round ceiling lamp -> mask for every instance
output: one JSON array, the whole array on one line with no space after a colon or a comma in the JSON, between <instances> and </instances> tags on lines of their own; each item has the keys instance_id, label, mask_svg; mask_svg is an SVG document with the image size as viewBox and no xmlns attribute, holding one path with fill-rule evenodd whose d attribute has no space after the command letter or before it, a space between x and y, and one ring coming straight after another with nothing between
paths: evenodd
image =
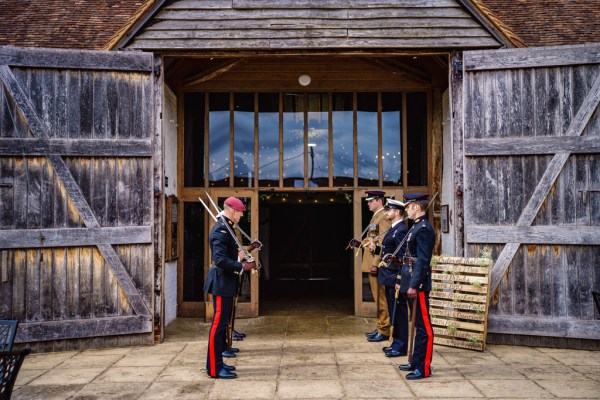
<instances>
[{"instance_id":1,"label":"round ceiling lamp","mask_svg":"<svg viewBox=\"0 0 600 400\"><path fill-rule=\"evenodd\" d=\"M298 77L298 81L300 85L304 86L308 86L311 82L311 78L310 76L306 74L303 74Z\"/></svg>"}]
</instances>

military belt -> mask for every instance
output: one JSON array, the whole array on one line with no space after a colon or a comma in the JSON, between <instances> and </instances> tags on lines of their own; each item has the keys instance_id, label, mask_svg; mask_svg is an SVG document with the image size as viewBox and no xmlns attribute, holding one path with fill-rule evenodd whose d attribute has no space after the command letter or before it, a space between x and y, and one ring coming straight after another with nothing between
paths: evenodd
<instances>
[{"instance_id":1,"label":"military belt","mask_svg":"<svg viewBox=\"0 0 600 400\"><path fill-rule=\"evenodd\" d=\"M403 256L402 261L403 263L412 265L417 263L417 258L408 256Z\"/></svg>"}]
</instances>

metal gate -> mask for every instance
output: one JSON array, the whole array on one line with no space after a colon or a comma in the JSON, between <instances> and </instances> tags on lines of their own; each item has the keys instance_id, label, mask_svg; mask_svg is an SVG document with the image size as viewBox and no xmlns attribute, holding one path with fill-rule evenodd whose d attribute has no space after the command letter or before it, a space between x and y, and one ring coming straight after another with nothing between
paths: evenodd
<instances>
[{"instance_id":1,"label":"metal gate","mask_svg":"<svg viewBox=\"0 0 600 400\"><path fill-rule=\"evenodd\" d=\"M475 257L485 247L492 249L496 263L492 270L491 289L498 291L489 316L489 332L549 337L600 339L600 324L596 319L591 291L600 289L600 83L600 45L534 48L465 52L463 60L464 140L464 214L466 254Z\"/></svg>"},{"instance_id":2,"label":"metal gate","mask_svg":"<svg viewBox=\"0 0 600 400\"><path fill-rule=\"evenodd\" d=\"M152 308L154 260L152 226L154 221L153 190L154 185L153 158L154 107L153 54L13 48L0 46L0 270L0 318L21 320L16 341L24 342L97 337L103 345L119 344L115 336L144 333L152 343ZM120 336L120 342L128 344L125 336Z\"/></svg>"}]
</instances>

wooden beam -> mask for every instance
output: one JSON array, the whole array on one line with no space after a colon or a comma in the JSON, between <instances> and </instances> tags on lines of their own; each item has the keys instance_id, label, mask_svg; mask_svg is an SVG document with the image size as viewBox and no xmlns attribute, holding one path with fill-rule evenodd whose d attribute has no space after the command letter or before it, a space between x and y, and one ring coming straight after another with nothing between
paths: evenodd
<instances>
[{"instance_id":1,"label":"wooden beam","mask_svg":"<svg viewBox=\"0 0 600 400\"><path fill-rule=\"evenodd\" d=\"M65 139L43 138L0 138L0 153L4 156L45 156L50 154L54 155L71 156L88 156L92 157L97 156L102 157L106 156L119 157L152 157L151 140L123 139L113 139L109 140L99 139Z\"/></svg>"},{"instance_id":2,"label":"wooden beam","mask_svg":"<svg viewBox=\"0 0 600 400\"><path fill-rule=\"evenodd\" d=\"M600 141L597 136L571 136L517 137L508 134L508 137L502 138L476 139L465 139L465 156L503 156L553 154L564 152L583 154L596 153L600 153Z\"/></svg>"},{"instance_id":3,"label":"wooden beam","mask_svg":"<svg viewBox=\"0 0 600 400\"><path fill-rule=\"evenodd\" d=\"M146 316L114 316L110 317L40 322L20 323L15 339L15 343L24 343L51 340L74 339L78 339L86 337L98 337L114 335L123 335L139 333L148 333L152 332L152 321Z\"/></svg>"},{"instance_id":4,"label":"wooden beam","mask_svg":"<svg viewBox=\"0 0 600 400\"><path fill-rule=\"evenodd\" d=\"M573 245L600 245L600 227L595 226L500 226L470 225L466 227L466 232L467 242L472 244L479 243L483 244L496 243L542 244Z\"/></svg>"},{"instance_id":5,"label":"wooden beam","mask_svg":"<svg viewBox=\"0 0 600 400\"><path fill-rule=\"evenodd\" d=\"M516 224L517 227L523 227L530 226L555 182L571 153L569 152L557 153L550 162L527 204L523 210ZM593 85L577 113L573 118L565 134L566 137L571 137L580 136L598 106L600 99L600 76L596 78ZM492 270L490 288L492 294L497 289L499 284L507 269L519 248L520 242L510 240L506 245L501 252Z\"/></svg>"},{"instance_id":6,"label":"wooden beam","mask_svg":"<svg viewBox=\"0 0 600 400\"><path fill-rule=\"evenodd\" d=\"M535 316L526 316L488 315L488 332L495 333L525 335L577 338L596 340L600 340L600 323L595 320L589 320L558 318L551 318Z\"/></svg>"},{"instance_id":7,"label":"wooden beam","mask_svg":"<svg viewBox=\"0 0 600 400\"><path fill-rule=\"evenodd\" d=\"M585 45L563 46L551 46L535 48L528 48L526 52L518 49L472 51L465 53L465 71L496 70L518 68L537 68L559 66L571 66L589 64L596 64L600 63L600 45L596 44L583 44Z\"/></svg>"},{"instance_id":8,"label":"wooden beam","mask_svg":"<svg viewBox=\"0 0 600 400\"><path fill-rule=\"evenodd\" d=\"M242 61L241 57L240 59L236 59L218 67L215 69L203 72L192 76L188 78L184 81L184 88L188 88L200 83L210 80L219 76L229 71Z\"/></svg>"},{"instance_id":9,"label":"wooden beam","mask_svg":"<svg viewBox=\"0 0 600 400\"><path fill-rule=\"evenodd\" d=\"M99 244L136 244L151 243L152 240L151 235L152 228L149 226L125 226L123 227L84 228L36 229L24 229L0 230L0 242L3 249L39 248L60 247L93 246Z\"/></svg>"},{"instance_id":10,"label":"wooden beam","mask_svg":"<svg viewBox=\"0 0 600 400\"><path fill-rule=\"evenodd\" d=\"M431 83L431 76L423 71L409 65L407 63L395 60L393 62L386 59L374 58L360 57L359 59L364 62L375 66L381 68L394 74L400 74L407 77L415 80L419 82L427 83Z\"/></svg>"},{"instance_id":11,"label":"wooden beam","mask_svg":"<svg viewBox=\"0 0 600 400\"><path fill-rule=\"evenodd\" d=\"M22 114L34 137L49 139L45 126L41 121L28 97L21 87L9 67L0 64L0 78ZM73 177L61 156L49 154L48 159L55 172L75 206L86 227L91 228L100 228L100 225L85 198L79 186ZM111 245L99 244L98 248L106 260L115 275L134 311L137 315L149 316L150 312L124 266Z\"/></svg>"},{"instance_id":12,"label":"wooden beam","mask_svg":"<svg viewBox=\"0 0 600 400\"><path fill-rule=\"evenodd\" d=\"M152 69L152 53L134 52L115 52L111 51L58 49L30 48L0 46L0 65L10 66L44 68L69 69L104 70L137 71L145 71L150 72Z\"/></svg>"},{"instance_id":13,"label":"wooden beam","mask_svg":"<svg viewBox=\"0 0 600 400\"><path fill-rule=\"evenodd\" d=\"M454 240L454 256L461 257L464 255L465 244L464 239L464 160L464 121L463 98L464 81L462 75L462 71L457 67L462 62L463 56L463 52L452 52L449 62L450 100L452 144L452 186L454 189L454 208L453 212L454 222L453 226Z\"/></svg>"}]
</instances>

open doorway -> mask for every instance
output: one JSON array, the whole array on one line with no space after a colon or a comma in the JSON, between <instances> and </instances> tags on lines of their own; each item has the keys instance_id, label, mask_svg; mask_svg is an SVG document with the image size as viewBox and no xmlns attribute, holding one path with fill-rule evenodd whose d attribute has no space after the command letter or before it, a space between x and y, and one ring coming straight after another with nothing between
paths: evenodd
<instances>
[{"instance_id":1,"label":"open doorway","mask_svg":"<svg viewBox=\"0 0 600 400\"><path fill-rule=\"evenodd\" d=\"M344 249L352 236L353 218L352 196L351 192L306 192L269 192L259 195L259 231L265 247L261 252L261 260L263 264L260 287L260 315L290 313L323 312L349 314L353 314L353 252Z\"/></svg>"}]
</instances>

